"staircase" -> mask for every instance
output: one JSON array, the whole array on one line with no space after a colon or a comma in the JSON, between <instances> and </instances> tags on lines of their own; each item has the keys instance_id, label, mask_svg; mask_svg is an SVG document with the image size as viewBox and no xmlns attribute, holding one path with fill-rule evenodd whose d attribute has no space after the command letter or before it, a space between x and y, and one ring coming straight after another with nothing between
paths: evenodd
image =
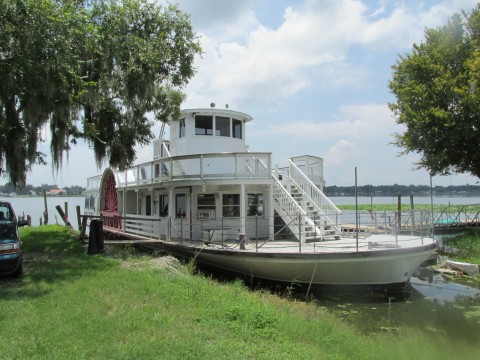
<instances>
[{"instance_id":1,"label":"staircase","mask_svg":"<svg viewBox=\"0 0 480 360\"><path fill-rule=\"evenodd\" d=\"M285 186L274 176L274 184L273 188L274 206L275 211L279 214L295 237L302 242L323 241L339 239L341 231L336 219L341 212L305 174L290 160L289 165L288 178L283 181Z\"/></svg>"}]
</instances>

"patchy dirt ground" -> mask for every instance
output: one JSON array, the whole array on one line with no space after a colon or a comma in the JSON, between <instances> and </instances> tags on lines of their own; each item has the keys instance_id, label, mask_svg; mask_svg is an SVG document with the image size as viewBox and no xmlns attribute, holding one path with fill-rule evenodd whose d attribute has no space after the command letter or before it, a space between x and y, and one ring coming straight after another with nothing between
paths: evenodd
<instances>
[{"instance_id":1,"label":"patchy dirt ground","mask_svg":"<svg viewBox=\"0 0 480 360\"><path fill-rule=\"evenodd\" d=\"M147 258L149 257L144 257L140 259L132 259L122 260L120 266L123 268L135 270L154 269L162 270L167 272L173 275L180 276L185 276L185 271L179 260L172 256L158 256L160 257Z\"/></svg>"}]
</instances>

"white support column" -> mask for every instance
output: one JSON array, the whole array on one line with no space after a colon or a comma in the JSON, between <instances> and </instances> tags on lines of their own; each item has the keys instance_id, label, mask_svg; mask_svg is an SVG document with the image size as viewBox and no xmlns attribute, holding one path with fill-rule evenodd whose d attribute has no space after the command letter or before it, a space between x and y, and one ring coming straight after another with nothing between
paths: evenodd
<instances>
[{"instance_id":1,"label":"white support column","mask_svg":"<svg viewBox=\"0 0 480 360\"><path fill-rule=\"evenodd\" d=\"M245 184L241 184L240 187L240 234L245 234L246 230L246 199Z\"/></svg>"},{"instance_id":2,"label":"white support column","mask_svg":"<svg viewBox=\"0 0 480 360\"><path fill-rule=\"evenodd\" d=\"M267 195L268 203L268 210L267 217L268 215L269 234L269 238L274 241L274 208L273 189L273 185L271 184L269 185L268 186L268 197Z\"/></svg>"},{"instance_id":3,"label":"white support column","mask_svg":"<svg viewBox=\"0 0 480 360\"><path fill-rule=\"evenodd\" d=\"M176 218L175 217L175 207L176 205L174 199L174 189L172 186L170 189L169 187L168 204L168 216L172 219Z\"/></svg>"}]
</instances>

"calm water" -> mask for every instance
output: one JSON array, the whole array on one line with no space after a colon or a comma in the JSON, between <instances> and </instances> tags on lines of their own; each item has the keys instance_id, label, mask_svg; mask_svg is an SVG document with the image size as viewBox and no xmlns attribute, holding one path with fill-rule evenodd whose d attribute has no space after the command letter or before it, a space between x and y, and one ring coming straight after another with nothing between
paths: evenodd
<instances>
[{"instance_id":1,"label":"calm water","mask_svg":"<svg viewBox=\"0 0 480 360\"><path fill-rule=\"evenodd\" d=\"M417 329L433 336L445 336L455 342L466 342L472 345L480 344L480 289L472 285L450 282L443 276L428 269L420 269L418 275L411 278L410 284L397 291L378 289L361 290L353 289L334 290L326 288L314 288L310 293L320 307L324 307L346 321L352 324L363 334L368 334L386 332L395 334L403 326Z\"/></svg>"},{"instance_id":2,"label":"calm water","mask_svg":"<svg viewBox=\"0 0 480 360\"><path fill-rule=\"evenodd\" d=\"M470 204L480 204L480 196L434 196L433 200L434 204L463 204L461 205ZM392 197L390 196L385 196L381 197L359 196L357 199L359 205L380 204L397 204L398 199L397 196ZM351 197L329 197L332 202L337 205L355 205L355 197ZM414 196L413 200L414 204L430 204L432 199L428 196ZM410 204L410 196L401 196L401 204Z\"/></svg>"},{"instance_id":3,"label":"calm water","mask_svg":"<svg viewBox=\"0 0 480 360\"><path fill-rule=\"evenodd\" d=\"M65 211L65 203L68 203L68 217L73 227L78 229L78 225L76 213L76 206L80 206L81 212L83 215L84 207L84 198L80 196L81 197L47 197L48 220L49 224L64 224L64 223L57 211L55 206L60 205ZM35 226L40 225L40 218L43 222L43 213L45 209L44 197L41 196L37 197L0 197L1 200L10 202L12 205L17 216L30 215L32 220L32 225Z\"/></svg>"},{"instance_id":4,"label":"calm water","mask_svg":"<svg viewBox=\"0 0 480 360\"><path fill-rule=\"evenodd\" d=\"M359 292L352 289L341 291L322 288L310 289L309 296L315 298L319 306L325 307L347 321L352 323L364 333L375 333L383 331L396 331L397 327L404 325L417 328L433 335L438 331L460 341L476 342L480 344L480 290L477 285L464 284L451 282L441 275L425 270L412 278L409 286L393 293L377 289ZM44 211L44 197L6 197L0 199L11 202L17 215L31 215L33 225L39 225ZM55 208L57 204L63 208L68 202L69 219L73 226L77 228L76 206L80 206L82 213L84 209L84 197L47 197L47 202L50 224L64 224ZM434 204L480 204L480 197L434 197ZM358 197L358 204L396 204L397 197ZM355 197L332 197L331 200L336 204L355 204ZM414 204L430 204L430 197L415 197ZM404 197L402 203L409 204L409 197Z\"/></svg>"}]
</instances>

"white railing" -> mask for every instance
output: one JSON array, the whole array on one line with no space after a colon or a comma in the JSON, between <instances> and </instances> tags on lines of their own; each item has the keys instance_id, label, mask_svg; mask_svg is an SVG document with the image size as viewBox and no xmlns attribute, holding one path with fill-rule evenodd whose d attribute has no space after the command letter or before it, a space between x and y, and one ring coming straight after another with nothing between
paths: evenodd
<instances>
[{"instance_id":1,"label":"white railing","mask_svg":"<svg viewBox=\"0 0 480 360\"><path fill-rule=\"evenodd\" d=\"M94 176L87 179L87 185L86 190L99 190L100 188L102 177L102 175L96 175L98 176Z\"/></svg>"},{"instance_id":2,"label":"white railing","mask_svg":"<svg viewBox=\"0 0 480 360\"><path fill-rule=\"evenodd\" d=\"M117 187L121 187L151 183L156 183L166 181L184 180L221 179L269 179L271 175L271 153L213 153L211 154L199 154L169 157L137 165L117 174Z\"/></svg>"},{"instance_id":3,"label":"white railing","mask_svg":"<svg viewBox=\"0 0 480 360\"><path fill-rule=\"evenodd\" d=\"M133 234L138 236L142 236L150 238L160 238L161 232L160 223L161 225L161 219L157 217L149 217L137 215L130 215L129 213L128 217L122 219L124 228L126 233Z\"/></svg>"},{"instance_id":4,"label":"white railing","mask_svg":"<svg viewBox=\"0 0 480 360\"><path fill-rule=\"evenodd\" d=\"M305 226L300 227L298 224L298 218L306 219L306 213L290 194L283 186L277 178L273 176L273 205L275 210L280 216L293 234L297 239L301 239L303 234L305 234Z\"/></svg>"},{"instance_id":5,"label":"white railing","mask_svg":"<svg viewBox=\"0 0 480 360\"><path fill-rule=\"evenodd\" d=\"M290 164L290 172L289 170L290 179L295 185L299 189L301 190L305 198L320 214L325 215L325 220L332 226L339 231L336 221L329 217L339 215L341 212L318 188L291 160L289 160Z\"/></svg>"}]
</instances>

